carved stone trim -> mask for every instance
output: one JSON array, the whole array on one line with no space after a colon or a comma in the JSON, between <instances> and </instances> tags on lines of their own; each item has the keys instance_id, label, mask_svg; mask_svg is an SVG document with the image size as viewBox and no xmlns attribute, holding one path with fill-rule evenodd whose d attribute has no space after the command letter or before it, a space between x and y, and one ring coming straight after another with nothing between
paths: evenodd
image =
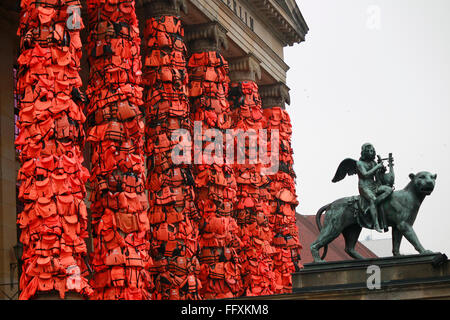
<instances>
[{"instance_id":1,"label":"carved stone trim","mask_svg":"<svg viewBox=\"0 0 450 320\"><path fill-rule=\"evenodd\" d=\"M222 48L227 49L228 47L228 41L226 35L227 31L222 25L215 21L209 23L192 25L185 26L185 41L191 52L195 53L195 52L218 51Z\"/></svg>"},{"instance_id":2,"label":"carved stone trim","mask_svg":"<svg viewBox=\"0 0 450 320\"><path fill-rule=\"evenodd\" d=\"M228 60L230 73L229 74L230 79L232 82L251 81L255 82L261 78L261 71L260 62L251 52L245 56L237 58L233 58Z\"/></svg>"},{"instance_id":3,"label":"carved stone trim","mask_svg":"<svg viewBox=\"0 0 450 320\"><path fill-rule=\"evenodd\" d=\"M185 0L138 0L137 3L138 6L143 6L146 17L171 16L180 16L180 13L183 12L187 14L187 5Z\"/></svg>"},{"instance_id":4,"label":"carved stone trim","mask_svg":"<svg viewBox=\"0 0 450 320\"><path fill-rule=\"evenodd\" d=\"M280 31L280 34L285 42L285 45L289 45L291 46L296 43L299 43L305 40L305 35L308 33L309 29L299 9L297 7L292 14L292 19L287 19L279 12L279 8L274 5L273 0L247 0L253 7L260 11L275 28Z\"/></svg>"},{"instance_id":5,"label":"carved stone trim","mask_svg":"<svg viewBox=\"0 0 450 320\"><path fill-rule=\"evenodd\" d=\"M290 105L289 87L285 84L281 82L277 82L279 83L269 85L265 85L259 86L259 93L261 97L262 101L262 105L263 109L274 107L278 106L285 109L285 104Z\"/></svg>"}]
</instances>

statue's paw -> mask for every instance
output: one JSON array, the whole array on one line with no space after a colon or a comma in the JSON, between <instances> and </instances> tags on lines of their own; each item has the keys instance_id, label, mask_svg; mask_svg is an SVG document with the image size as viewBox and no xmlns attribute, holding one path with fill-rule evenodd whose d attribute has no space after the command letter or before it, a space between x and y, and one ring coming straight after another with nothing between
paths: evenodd
<instances>
[{"instance_id":1,"label":"statue's paw","mask_svg":"<svg viewBox=\"0 0 450 320\"><path fill-rule=\"evenodd\" d=\"M395 257L404 256L399 252L394 252L393 255Z\"/></svg>"},{"instance_id":2,"label":"statue's paw","mask_svg":"<svg viewBox=\"0 0 450 320\"><path fill-rule=\"evenodd\" d=\"M434 254L434 252L430 250L424 250L424 251L420 253L422 254Z\"/></svg>"}]
</instances>

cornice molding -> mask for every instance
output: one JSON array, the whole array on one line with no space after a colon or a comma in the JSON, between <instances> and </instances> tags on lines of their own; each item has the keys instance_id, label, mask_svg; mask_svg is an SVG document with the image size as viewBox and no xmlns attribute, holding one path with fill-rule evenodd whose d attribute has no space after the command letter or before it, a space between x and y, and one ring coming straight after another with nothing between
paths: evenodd
<instances>
[{"instance_id":1,"label":"cornice molding","mask_svg":"<svg viewBox=\"0 0 450 320\"><path fill-rule=\"evenodd\" d=\"M144 7L145 14L147 17L168 16L168 15L173 16L180 16L180 13L183 12L187 14L188 8L187 10L187 5L185 0L137 0L135 5Z\"/></svg>"},{"instance_id":2,"label":"cornice molding","mask_svg":"<svg viewBox=\"0 0 450 320\"><path fill-rule=\"evenodd\" d=\"M229 59L228 61L230 73L229 74L230 79L232 82L251 81L255 82L261 79L261 71L260 60L256 58L253 54L250 53L245 56L236 58Z\"/></svg>"},{"instance_id":3,"label":"cornice molding","mask_svg":"<svg viewBox=\"0 0 450 320\"><path fill-rule=\"evenodd\" d=\"M291 13L298 18L297 19L293 19L285 17L281 12L282 8L272 0L246 0L251 6L263 14L267 19L279 32L281 36L285 46L287 45L292 46L293 44L303 42L307 33L309 29L301 14L297 14L301 11Z\"/></svg>"},{"instance_id":4,"label":"cornice molding","mask_svg":"<svg viewBox=\"0 0 450 320\"><path fill-rule=\"evenodd\" d=\"M289 92L290 90L288 86L281 82L279 82L274 84L266 85L259 86L259 93L261 97L262 101L262 105L263 109L271 108L278 106L284 109L286 104L290 105L290 96Z\"/></svg>"},{"instance_id":5,"label":"cornice molding","mask_svg":"<svg viewBox=\"0 0 450 320\"><path fill-rule=\"evenodd\" d=\"M191 52L195 53L195 52L218 51L220 52L222 48L228 49L227 31L221 24L215 21L203 24L189 25L185 26L185 41Z\"/></svg>"}]
</instances>

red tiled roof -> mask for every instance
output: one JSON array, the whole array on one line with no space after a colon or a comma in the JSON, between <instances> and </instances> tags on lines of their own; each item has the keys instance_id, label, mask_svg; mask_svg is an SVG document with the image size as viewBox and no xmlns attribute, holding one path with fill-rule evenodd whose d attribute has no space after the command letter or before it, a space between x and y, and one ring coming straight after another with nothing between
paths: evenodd
<instances>
[{"instance_id":1,"label":"red tiled roof","mask_svg":"<svg viewBox=\"0 0 450 320\"><path fill-rule=\"evenodd\" d=\"M317 239L319 232L315 222L315 215L306 215L296 214L297 227L299 231L300 241L303 247L301 251L301 263L304 264L314 262L310 251L310 244ZM328 245L328 251L325 260L328 261L337 261L353 259L344 251L345 247L345 241L341 233L341 235ZM364 245L358 241L355 248L357 252L365 258L378 258L375 254ZM319 253L322 254L323 250L322 248Z\"/></svg>"}]
</instances>

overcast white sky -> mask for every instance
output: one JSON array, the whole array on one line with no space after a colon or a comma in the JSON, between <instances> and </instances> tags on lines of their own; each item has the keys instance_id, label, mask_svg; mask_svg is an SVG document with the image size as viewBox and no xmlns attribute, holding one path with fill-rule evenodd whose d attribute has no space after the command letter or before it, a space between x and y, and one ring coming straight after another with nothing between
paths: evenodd
<instances>
[{"instance_id":1,"label":"overcast white sky","mask_svg":"<svg viewBox=\"0 0 450 320\"><path fill-rule=\"evenodd\" d=\"M450 0L296 0L310 29L305 42L285 49L285 59L290 67L287 83L291 90L291 105L287 107L292 120L295 169L297 176L297 188L300 204L297 210L303 214L315 214L321 206L342 197L358 194L356 176L351 176L336 184L330 182L341 160L347 157L359 158L361 144L372 141L376 150L384 159L392 151L394 158L397 189L401 189L409 182L408 174L426 170L438 174L435 192L425 199L414 226L419 238L426 249L450 254L450 63ZM359 240L370 234L375 238L391 237L390 233L380 234L374 231L363 231ZM403 238L402 253L413 253L407 241Z\"/></svg>"}]
</instances>

